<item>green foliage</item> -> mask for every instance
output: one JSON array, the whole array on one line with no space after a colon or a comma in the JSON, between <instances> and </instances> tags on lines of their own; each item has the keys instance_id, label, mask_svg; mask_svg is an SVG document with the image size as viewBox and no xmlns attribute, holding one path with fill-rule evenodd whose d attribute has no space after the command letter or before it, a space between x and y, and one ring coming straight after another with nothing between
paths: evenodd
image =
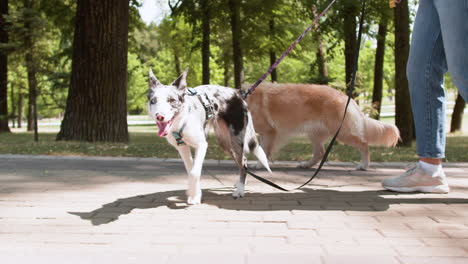
<instances>
[{"instance_id":1,"label":"green foliage","mask_svg":"<svg viewBox=\"0 0 468 264\"><path fill-rule=\"evenodd\" d=\"M39 86L38 107L39 115L45 117L57 116L64 112L71 71L71 59L76 1L70 0L37 0L33 9L24 9L22 1L10 1L9 29L11 42L0 48L10 51L9 68L9 89L13 89L13 100L9 97L9 107L16 103L20 93L27 99L27 84L24 59L24 37L28 35L34 36L34 55L37 62ZM201 18L203 14L201 7L201 0L171 0L172 14L164 18L161 23L146 25L137 13L142 1L132 0L130 4L130 23L128 61L128 112L132 114L145 114L146 86L148 68L152 68L158 78L164 83L171 83L185 68L189 66L188 82L190 86L201 85ZM273 50L278 58L312 21L315 16L313 9L318 13L329 4L328 0L251 0L242 2L241 12L242 42L244 61L244 82L254 83L270 66L269 52ZM336 3L320 21L320 32L312 30L277 68L279 82L313 82L322 81L318 73L317 60L317 37L320 33L327 60L330 84L340 90L345 90L345 75L343 29L343 12L353 11L358 20L360 1L344 0ZM393 13L386 2L373 0L368 2L364 36L357 79L357 90L362 108L367 108L372 94L377 28L379 23L386 18L389 22L389 31L387 35L384 70L384 96L390 98L394 92L394 40L391 19ZM211 16L210 79L213 84L233 86L232 42L229 12L226 0L209 0ZM34 30L28 32L24 30L25 21L31 21ZM446 87L454 89L448 77ZM416 10L412 1L412 11Z\"/></svg>"},{"instance_id":2,"label":"green foliage","mask_svg":"<svg viewBox=\"0 0 468 264\"><path fill-rule=\"evenodd\" d=\"M141 62L138 58L136 54L129 53L128 56L128 100L127 104L128 110L130 114L141 114L144 112L144 108L147 98L146 100L147 88L148 90L147 82L145 76L148 72L145 66Z\"/></svg>"},{"instance_id":3,"label":"green foliage","mask_svg":"<svg viewBox=\"0 0 468 264\"><path fill-rule=\"evenodd\" d=\"M32 137L31 133L21 133L3 134L0 138L0 154L24 154L98 156L133 157L180 158L177 151L167 143L165 139L157 136L155 126L149 127L130 127L130 143L96 143L61 141L55 141L55 133L42 133L38 143L32 142ZM398 147L394 148L376 147L370 147L371 159L372 162L393 161L401 162L404 161L417 161L417 157L413 147ZM302 161L310 159L312 154L312 147L308 140L301 137L295 138L278 153L276 160L283 160ZM466 150L468 147L468 141L466 136L452 136L447 138L447 159L451 162L466 162L468 159L468 154ZM352 161L356 162L360 160L360 152L354 148L337 143L333 148L328 159L330 161ZM218 145L215 137L211 135L208 139L209 144L206 159L217 159L222 160L231 159ZM152 132L138 132L138 130L147 131L154 131Z\"/></svg>"}]
</instances>

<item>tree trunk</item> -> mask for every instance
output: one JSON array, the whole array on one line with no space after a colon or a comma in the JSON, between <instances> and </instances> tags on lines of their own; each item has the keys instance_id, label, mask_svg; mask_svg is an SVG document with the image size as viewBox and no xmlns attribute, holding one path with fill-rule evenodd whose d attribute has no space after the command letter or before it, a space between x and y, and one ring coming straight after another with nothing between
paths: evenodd
<instances>
[{"instance_id":1,"label":"tree trunk","mask_svg":"<svg viewBox=\"0 0 468 264\"><path fill-rule=\"evenodd\" d=\"M325 48L324 47L323 42L320 31L320 27L316 27L315 37L318 44L316 54L316 62L318 69L318 77L316 81L320 84L328 84L329 81L328 68L327 64ZM315 5L312 5L312 10L314 17L317 17L317 9Z\"/></svg>"},{"instance_id":2,"label":"tree trunk","mask_svg":"<svg viewBox=\"0 0 468 264\"><path fill-rule=\"evenodd\" d=\"M15 128L15 121L16 115L15 117L16 111L15 99L13 85L10 85L10 95L11 107L11 111L10 118L12 122L12 128Z\"/></svg>"},{"instance_id":3,"label":"tree trunk","mask_svg":"<svg viewBox=\"0 0 468 264\"><path fill-rule=\"evenodd\" d=\"M401 139L401 145L406 146L410 146L413 139L414 131L413 117L412 114L408 83L406 73L406 66L409 54L410 38L408 1L403 1L394 8L395 40L395 122L400 131Z\"/></svg>"},{"instance_id":4,"label":"tree trunk","mask_svg":"<svg viewBox=\"0 0 468 264\"><path fill-rule=\"evenodd\" d=\"M26 53L25 57L28 79L29 94L28 107L28 121L27 130L30 131L34 130L34 139L37 143L38 139L37 114L37 91L36 66L33 57L32 52L32 48L30 48ZM31 43L29 39L25 42L27 47L32 47L32 41Z\"/></svg>"},{"instance_id":5,"label":"tree trunk","mask_svg":"<svg viewBox=\"0 0 468 264\"><path fill-rule=\"evenodd\" d=\"M326 58L326 54L325 50L323 46L323 41L320 35L320 31L317 31L316 39L317 39L318 44L316 56L317 58L317 62L319 77L319 83L322 84L328 84L329 80L328 67Z\"/></svg>"},{"instance_id":6,"label":"tree trunk","mask_svg":"<svg viewBox=\"0 0 468 264\"><path fill-rule=\"evenodd\" d=\"M57 140L73 140L93 142L97 141L118 142L127 142L129 138L127 122L127 62L128 40L129 10L129 0L78 0L77 5L72 63L72 70L71 81L65 114Z\"/></svg>"},{"instance_id":7,"label":"tree trunk","mask_svg":"<svg viewBox=\"0 0 468 264\"><path fill-rule=\"evenodd\" d=\"M203 30L202 43L202 84L210 84L210 30L211 32L210 26L211 12L210 14L211 9L210 7L209 0L201 0L201 6L203 14L202 15L202 32Z\"/></svg>"},{"instance_id":8,"label":"tree trunk","mask_svg":"<svg viewBox=\"0 0 468 264\"><path fill-rule=\"evenodd\" d=\"M29 91L28 110L28 118L27 131L31 131L34 130L34 139L37 143L38 139L37 112L37 80L36 76L37 70L37 65L34 59L34 43L31 34L27 34L24 42L26 49L25 59L27 72L28 84ZM33 31L31 23L31 20L26 18L24 27L27 32L31 32ZM24 0L24 7L27 9L34 9L34 3L30 0Z\"/></svg>"},{"instance_id":9,"label":"tree trunk","mask_svg":"<svg viewBox=\"0 0 468 264\"><path fill-rule=\"evenodd\" d=\"M10 132L8 125L8 102L7 97L8 71L7 66L8 56L6 52L0 52L0 132ZM8 14L8 0L2 0L0 4L0 43L8 43L8 34L5 28L6 22L3 16Z\"/></svg>"},{"instance_id":10,"label":"tree trunk","mask_svg":"<svg viewBox=\"0 0 468 264\"><path fill-rule=\"evenodd\" d=\"M451 125L450 132L452 133L454 132L461 131L462 127L463 116L466 103L460 94L461 93L458 93L453 111L451 121Z\"/></svg>"},{"instance_id":11,"label":"tree trunk","mask_svg":"<svg viewBox=\"0 0 468 264\"><path fill-rule=\"evenodd\" d=\"M234 76L235 88L240 89L242 84L243 66L243 62L241 44L240 12L241 0L229 0L229 7L231 12L230 14L231 20L232 40L233 52L234 72Z\"/></svg>"},{"instance_id":12,"label":"tree trunk","mask_svg":"<svg viewBox=\"0 0 468 264\"><path fill-rule=\"evenodd\" d=\"M345 51L344 49L345 57L345 75L346 81L345 79L346 85L350 83L352 76L355 57L357 44L356 27L357 27L356 20L356 16L357 10L355 6L351 4L352 5L346 4L343 11L344 21L344 29Z\"/></svg>"},{"instance_id":13,"label":"tree trunk","mask_svg":"<svg viewBox=\"0 0 468 264\"><path fill-rule=\"evenodd\" d=\"M383 19L379 25L378 33L377 38L377 45L375 57L374 74L374 85L372 97L372 106L373 110L372 118L379 120L380 116L382 100L383 90L383 73L385 50L385 46L387 30L387 20Z\"/></svg>"},{"instance_id":14,"label":"tree trunk","mask_svg":"<svg viewBox=\"0 0 468 264\"><path fill-rule=\"evenodd\" d=\"M175 72L176 72L175 76L179 76L181 73L180 59L178 55L178 53L175 48L174 51L174 56Z\"/></svg>"},{"instance_id":15,"label":"tree trunk","mask_svg":"<svg viewBox=\"0 0 468 264\"><path fill-rule=\"evenodd\" d=\"M21 87L19 87L18 100L18 106L17 113L18 111L17 120L17 126L18 128L22 128L23 110L23 94L21 92Z\"/></svg>"},{"instance_id":16,"label":"tree trunk","mask_svg":"<svg viewBox=\"0 0 468 264\"><path fill-rule=\"evenodd\" d=\"M223 59L224 69L224 86L226 87L230 87L229 85L230 75L229 77L229 72L230 64L228 59L226 58Z\"/></svg>"},{"instance_id":17,"label":"tree trunk","mask_svg":"<svg viewBox=\"0 0 468 264\"><path fill-rule=\"evenodd\" d=\"M272 17L269 21L270 38L272 43L274 42L275 36L275 25L274 20ZM276 54L273 48L270 48L269 54L270 58L270 65L273 65L276 61L277 59ZM277 69L275 68L271 73L271 81L273 82L277 82Z\"/></svg>"}]
</instances>

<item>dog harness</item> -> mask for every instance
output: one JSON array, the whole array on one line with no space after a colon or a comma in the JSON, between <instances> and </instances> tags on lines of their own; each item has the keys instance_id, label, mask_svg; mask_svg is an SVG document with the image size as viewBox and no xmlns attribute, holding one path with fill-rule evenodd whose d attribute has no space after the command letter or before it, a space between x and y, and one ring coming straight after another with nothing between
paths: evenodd
<instances>
[{"instance_id":1,"label":"dog harness","mask_svg":"<svg viewBox=\"0 0 468 264\"><path fill-rule=\"evenodd\" d=\"M214 110L213 105L211 101L208 97L206 93L203 93L205 98L205 101L203 98L196 90L192 88L188 88L188 95L190 96L194 96L196 95L199 100L204 108L205 112L205 124L206 126L206 122L214 116ZM182 145L186 145L182 138L182 134L183 130L185 127L186 123L184 123L181 128L177 131L173 131L172 134L176 141L178 146Z\"/></svg>"},{"instance_id":2,"label":"dog harness","mask_svg":"<svg viewBox=\"0 0 468 264\"><path fill-rule=\"evenodd\" d=\"M188 88L188 95L193 96L195 96L196 95L203 106L205 111L205 116L206 120L205 123L212 117L214 116L214 110L213 105L211 101L208 97L206 93L203 93L205 98L205 100L203 98L198 92L198 91L192 88Z\"/></svg>"}]
</instances>

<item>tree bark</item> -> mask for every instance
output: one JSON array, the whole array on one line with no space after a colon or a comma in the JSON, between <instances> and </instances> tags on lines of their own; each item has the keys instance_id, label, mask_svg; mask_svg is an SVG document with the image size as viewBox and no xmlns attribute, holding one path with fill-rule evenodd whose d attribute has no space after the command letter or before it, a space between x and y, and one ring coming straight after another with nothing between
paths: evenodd
<instances>
[{"instance_id":1,"label":"tree bark","mask_svg":"<svg viewBox=\"0 0 468 264\"><path fill-rule=\"evenodd\" d=\"M229 82L230 78L229 73L230 64L228 59L226 58L224 58L223 61L224 73L223 71L224 79L224 85L225 87L229 87Z\"/></svg>"},{"instance_id":2,"label":"tree bark","mask_svg":"<svg viewBox=\"0 0 468 264\"><path fill-rule=\"evenodd\" d=\"M270 38L272 43L274 42L275 36L275 25L274 20L272 17L269 21ZM270 65L273 65L276 61L277 59L276 54L273 48L270 48L269 54L270 60ZM277 69L275 68L271 73L271 81L273 82L277 82Z\"/></svg>"},{"instance_id":3,"label":"tree bark","mask_svg":"<svg viewBox=\"0 0 468 264\"><path fill-rule=\"evenodd\" d=\"M37 111L37 80L36 76L37 70L37 65L34 59L34 43L31 34L27 34L24 42L26 49L25 58L27 73L29 93L28 108L28 118L27 131L34 131L34 139L37 143L38 139ZM27 32L32 32L33 30L30 19L25 18L25 23L24 27ZM34 3L30 0L24 0L24 7L27 9L34 9Z\"/></svg>"},{"instance_id":4,"label":"tree bark","mask_svg":"<svg viewBox=\"0 0 468 264\"><path fill-rule=\"evenodd\" d=\"M462 127L463 116L466 103L460 94L461 93L458 93L453 111L451 121L451 125L450 132L452 133L454 132L461 131Z\"/></svg>"},{"instance_id":5,"label":"tree bark","mask_svg":"<svg viewBox=\"0 0 468 264\"><path fill-rule=\"evenodd\" d=\"M316 40L317 38L318 45L316 55L317 59L317 63L319 76L319 80L320 84L328 84L329 80L328 67L326 57L326 53L323 45L323 41L320 35L320 31L317 31Z\"/></svg>"},{"instance_id":6,"label":"tree bark","mask_svg":"<svg viewBox=\"0 0 468 264\"><path fill-rule=\"evenodd\" d=\"M202 50L201 48L202 56L202 84L210 84L210 39L211 27L210 29L211 10L209 0L201 0L201 6L203 14L202 15L202 30L203 34L202 39Z\"/></svg>"},{"instance_id":7,"label":"tree bark","mask_svg":"<svg viewBox=\"0 0 468 264\"><path fill-rule=\"evenodd\" d=\"M173 50L174 54L174 58L175 70L175 76L179 76L181 73L180 59L178 55L178 53L176 49Z\"/></svg>"},{"instance_id":8,"label":"tree bark","mask_svg":"<svg viewBox=\"0 0 468 264\"><path fill-rule=\"evenodd\" d=\"M345 76L346 80L345 81L347 85L351 80L352 76L355 57L357 44L356 27L357 27L356 20L357 8L352 4L346 4L343 10L344 23L343 25L345 45L345 51L344 49L345 57Z\"/></svg>"},{"instance_id":9,"label":"tree bark","mask_svg":"<svg viewBox=\"0 0 468 264\"><path fill-rule=\"evenodd\" d=\"M408 84L406 73L406 66L409 54L410 39L409 22L409 16L408 1L403 1L394 8L395 41L395 122L400 131L401 140L400 145L407 146L411 145L414 134L414 128Z\"/></svg>"},{"instance_id":10,"label":"tree bark","mask_svg":"<svg viewBox=\"0 0 468 264\"><path fill-rule=\"evenodd\" d=\"M18 100L18 106L17 113L18 111L17 120L17 126L18 128L22 128L23 110L23 94L21 92L21 87L19 87Z\"/></svg>"},{"instance_id":11,"label":"tree bark","mask_svg":"<svg viewBox=\"0 0 468 264\"><path fill-rule=\"evenodd\" d=\"M385 50L385 46L387 30L387 20L383 19L379 25L378 33L377 38L377 45L375 57L374 74L374 84L372 98L372 107L375 112L373 112L372 118L379 120L380 116L382 100L383 90L383 73Z\"/></svg>"},{"instance_id":12,"label":"tree bark","mask_svg":"<svg viewBox=\"0 0 468 264\"><path fill-rule=\"evenodd\" d=\"M16 115L15 117L16 111L15 99L13 85L10 85L10 93L11 107L11 111L10 118L12 122L12 128L15 128L15 121Z\"/></svg>"},{"instance_id":13,"label":"tree bark","mask_svg":"<svg viewBox=\"0 0 468 264\"><path fill-rule=\"evenodd\" d=\"M129 0L78 0L75 27L71 81L65 114L57 140L73 140L93 142L97 141L118 142L127 142L129 138L127 123L127 64L128 39L129 11Z\"/></svg>"},{"instance_id":14,"label":"tree bark","mask_svg":"<svg viewBox=\"0 0 468 264\"><path fill-rule=\"evenodd\" d=\"M8 70L7 66L8 64L8 56L6 52L0 52L0 132L10 132L8 125L8 102L7 98ZM8 34L5 28L6 22L4 16L8 14L8 0L2 0L0 4L0 43L8 43Z\"/></svg>"},{"instance_id":15,"label":"tree bark","mask_svg":"<svg viewBox=\"0 0 468 264\"><path fill-rule=\"evenodd\" d=\"M229 4L231 21L232 39L233 52L234 72L234 81L236 89L240 89L242 84L243 67L243 63L241 43L240 12L241 0L229 0Z\"/></svg>"}]
</instances>

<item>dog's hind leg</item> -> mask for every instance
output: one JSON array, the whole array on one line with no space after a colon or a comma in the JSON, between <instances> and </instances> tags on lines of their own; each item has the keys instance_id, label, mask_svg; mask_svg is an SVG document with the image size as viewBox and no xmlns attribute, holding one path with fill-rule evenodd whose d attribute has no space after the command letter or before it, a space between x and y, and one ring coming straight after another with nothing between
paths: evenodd
<instances>
[{"instance_id":1,"label":"dog's hind leg","mask_svg":"<svg viewBox=\"0 0 468 264\"><path fill-rule=\"evenodd\" d=\"M274 131L270 131L263 133L259 138L260 144L262 149L266 155L266 158L270 161L272 160L273 152L273 148L275 144L276 132ZM264 167L259 159L255 167L257 169L265 168Z\"/></svg>"},{"instance_id":2,"label":"dog's hind leg","mask_svg":"<svg viewBox=\"0 0 468 264\"><path fill-rule=\"evenodd\" d=\"M360 170L363 171L367 170L370 163L370 161L369 144L361 138L353 135L349 135L343 134L338 137L338 141L339 140L346 145L353 147L360 151L361 155L361 160L360 164L356 167L356 170Z\"/></svg>"},{"instance_id":3,"label":"dog's hind leg","mask_svg":"<svg viewBox=\"0 0 468 264\"><path fill-rule=\"evenodd\" d=\"M361 160L360 164L356 167L356 170L366 171L368 169L370 162L370 156L368 144L364 142L363 142L356 146L356 147L361 153Z\"/></svg>"},{"instance_id":4,"label":"dog's hind leg","mask_svg":"<svg viewBox=\"0 0 468 264\"><path fill-rule=\"evenodd\" d=\"M313 154L312 158L308 161L301 162L298 167L303 168L309 168L315 165L319 162L320 162L323 157L325 153L324 143L327 138L328 137L324 134L317 133L315 134L309 134L309 138L313 145Z\"/></svg>"},{"instance_id":5,"label":"dog's hind leg","mask_svg":"<svg viewBox=\"0 0 468 264\"><path fill-rule=\"evenodd\" d=\"M235 159L239 166L239 180L235 185L235 189L232 195L235 198L239 198L244 196L245 187L246 181L246 175L247 175L245 167L247 160L241 150L240 152L236 151L235 155L232 157Z\"/></svg>"},{"instance_id":6,"label":"dog's hind leg","mask_svg":"<svg viewBox=\"0 0 468 264\"><path fill-rule=\"evenodd\" d=\"M246 181L246 171L245 167L247 163L247 160L244 154L244 143L245 131L242 131L237 135L230 134L231 146L230 153L233 158L239 167L239 180L235 186L236 188L232 195L235 198L239 198L244 196L245 185Z\"/></svg>"}]
</instances>

